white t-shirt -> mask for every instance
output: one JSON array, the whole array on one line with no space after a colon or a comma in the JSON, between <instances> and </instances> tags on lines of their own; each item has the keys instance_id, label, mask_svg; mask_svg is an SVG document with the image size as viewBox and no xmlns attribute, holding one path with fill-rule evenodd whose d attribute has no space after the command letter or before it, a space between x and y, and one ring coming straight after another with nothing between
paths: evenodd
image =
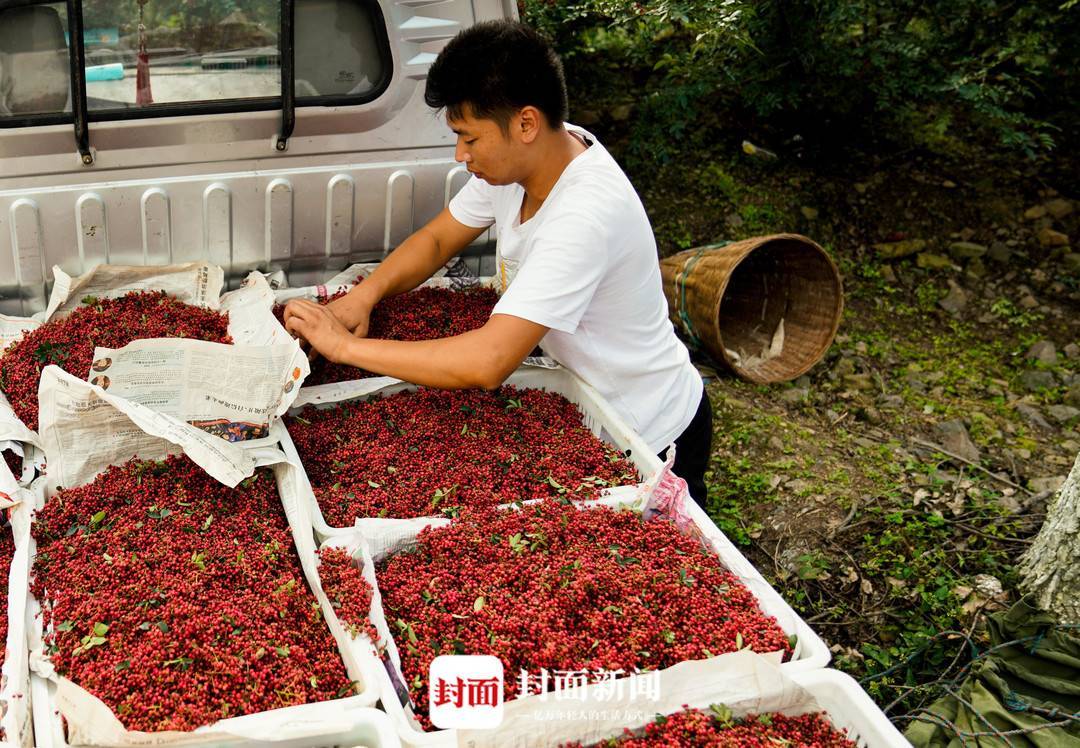
<instances>
[{"instance_id":1,"label":"white t-shirt","mask_svg":"<svg viewBox=\"0 0 1080 748\"><path fill-rule=\"evenodd\" d=\"M567 124L567 128L593 144L570 162L537 212L522 225L519 220L524 190L520 185L493 186L474 176L451 201L448 209L458 222L477 229L497 224L497 269L504 290L492 313L512 315L551 328L540 343L544 351L597 389L657 453L683 432L693 418L702 395L703 383L668 318L654 236L644 208L631 183L610 154L588 132Z\"/></svg>"}]
</instances>

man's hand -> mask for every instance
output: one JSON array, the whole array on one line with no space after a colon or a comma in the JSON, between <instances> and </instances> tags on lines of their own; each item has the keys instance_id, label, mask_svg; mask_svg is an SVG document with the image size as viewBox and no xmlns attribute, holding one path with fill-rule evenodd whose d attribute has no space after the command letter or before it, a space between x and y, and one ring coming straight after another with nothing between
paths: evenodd
<instances>
[{"instance_id":1,"label":"man's hand","mask_svg":"<svg viewBox=\"0 0 1080 748\"><path fill-rule=\"evenodd\" d=\"M366 337L369 331L370 317L372 305L359 296L358 288L355 288L345 295L328 303L325 308L329 310L339 321L357 337Z\"/></svg>"},{"instance_id":2,"label":"man's hand","mask_svg":"<svg viewBox=\"0 0 1080 748\"><path fill-rule=\"evenodd\" d=\"M333 363L342 363L349 343L353 337L349 330L328 307L303 299L295 299L287 303L284 317L286 330L292 334L301 337L318 353Z\"/></svg>"}]
</instances>

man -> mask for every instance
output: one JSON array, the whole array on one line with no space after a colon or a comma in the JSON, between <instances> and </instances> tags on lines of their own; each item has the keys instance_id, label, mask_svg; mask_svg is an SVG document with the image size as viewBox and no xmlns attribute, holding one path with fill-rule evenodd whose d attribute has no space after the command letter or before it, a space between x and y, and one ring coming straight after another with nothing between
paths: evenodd
<instances>
[{"instance_id":1,"label":"man","mask_svg":"<svg viewBox=\"0 0 1080 748\"><path fill-rule=\"evenodd\" d=\"M521 23L503 21L478 24L459 33L443 50L429 71L424 99L432 108L445 110L449 126L457 135L456 157L474 176L437 217L409 237L366 279L345 296L324 307L306 300L291 301L285 309L286 328L328 359L431 387L495 389L506 379L537 346L595 387L657 453L676 442L675 473L687 480L694 500L705 503L704 475L711 447L711 408L700 377L668 319L651 226L637 193L610 154L587 131L565 124L567 101L561 62L544 39ZM452 338L413 342L366 339L371 309L382 299L414 289L494 224L498 227L497 270L503 294L484 327Z\"/></svg>"}]
</instances>

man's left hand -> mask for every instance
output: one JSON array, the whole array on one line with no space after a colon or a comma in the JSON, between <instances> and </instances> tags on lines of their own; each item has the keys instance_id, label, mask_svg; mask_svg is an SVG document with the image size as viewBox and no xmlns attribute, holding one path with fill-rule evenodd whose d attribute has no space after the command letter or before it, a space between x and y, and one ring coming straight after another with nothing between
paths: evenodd
<instances>
[{"instance_id":1,"label":"man's left hand","mask_svg":"<svg viewBox=\"0 0 1080 748\"><path fill-rule=\"evenodd\" d=\"M325 358L334 363L344 363L343 359L349 344L353 339L353 335L329 309L309 300L295 299L287 303L285 318L285 326L288 332L308 342L312 348Z\"/></svg>"}]
</instances>

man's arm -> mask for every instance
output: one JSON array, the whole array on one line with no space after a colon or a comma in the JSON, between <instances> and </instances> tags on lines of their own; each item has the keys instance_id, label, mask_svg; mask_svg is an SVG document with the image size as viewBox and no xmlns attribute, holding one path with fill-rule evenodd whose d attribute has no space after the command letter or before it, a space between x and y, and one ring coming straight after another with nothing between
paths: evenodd
<instances>
[{"instance_id":1,"label":"man's arm","mask_svg":"<svg viewBox=\"0 0 1080 748\"><path fill-rule=\"evenodd\" d=\"M452 389L480 388L495 389L518 367L549 330L544 326L512 315L494 314L483 327L457 336L427 341L397 341L360 338L352 335L327 308L306 300L293 301L294 313L285 323L288 331L304 338L323 356L335 363L343 363L424 386Z\"/></svg>"},{"instance_id":2,"label":"man's arm","mask_svg":"<svg viewBox=\"0 0 1080 748\"><path fill-rule=\"evenodd\" d=\"M371 309L381 300L413 289L431 277L438 269L463 250L487 229L470 227L458 222L445 207L435 218L411 235L380 263L372 274L343 297L328 304L327 308L350 330L360 337L366 336ZM284 317L286 324L295 311L291 302L285 309Z\"/></svg>"}]
</instances>

